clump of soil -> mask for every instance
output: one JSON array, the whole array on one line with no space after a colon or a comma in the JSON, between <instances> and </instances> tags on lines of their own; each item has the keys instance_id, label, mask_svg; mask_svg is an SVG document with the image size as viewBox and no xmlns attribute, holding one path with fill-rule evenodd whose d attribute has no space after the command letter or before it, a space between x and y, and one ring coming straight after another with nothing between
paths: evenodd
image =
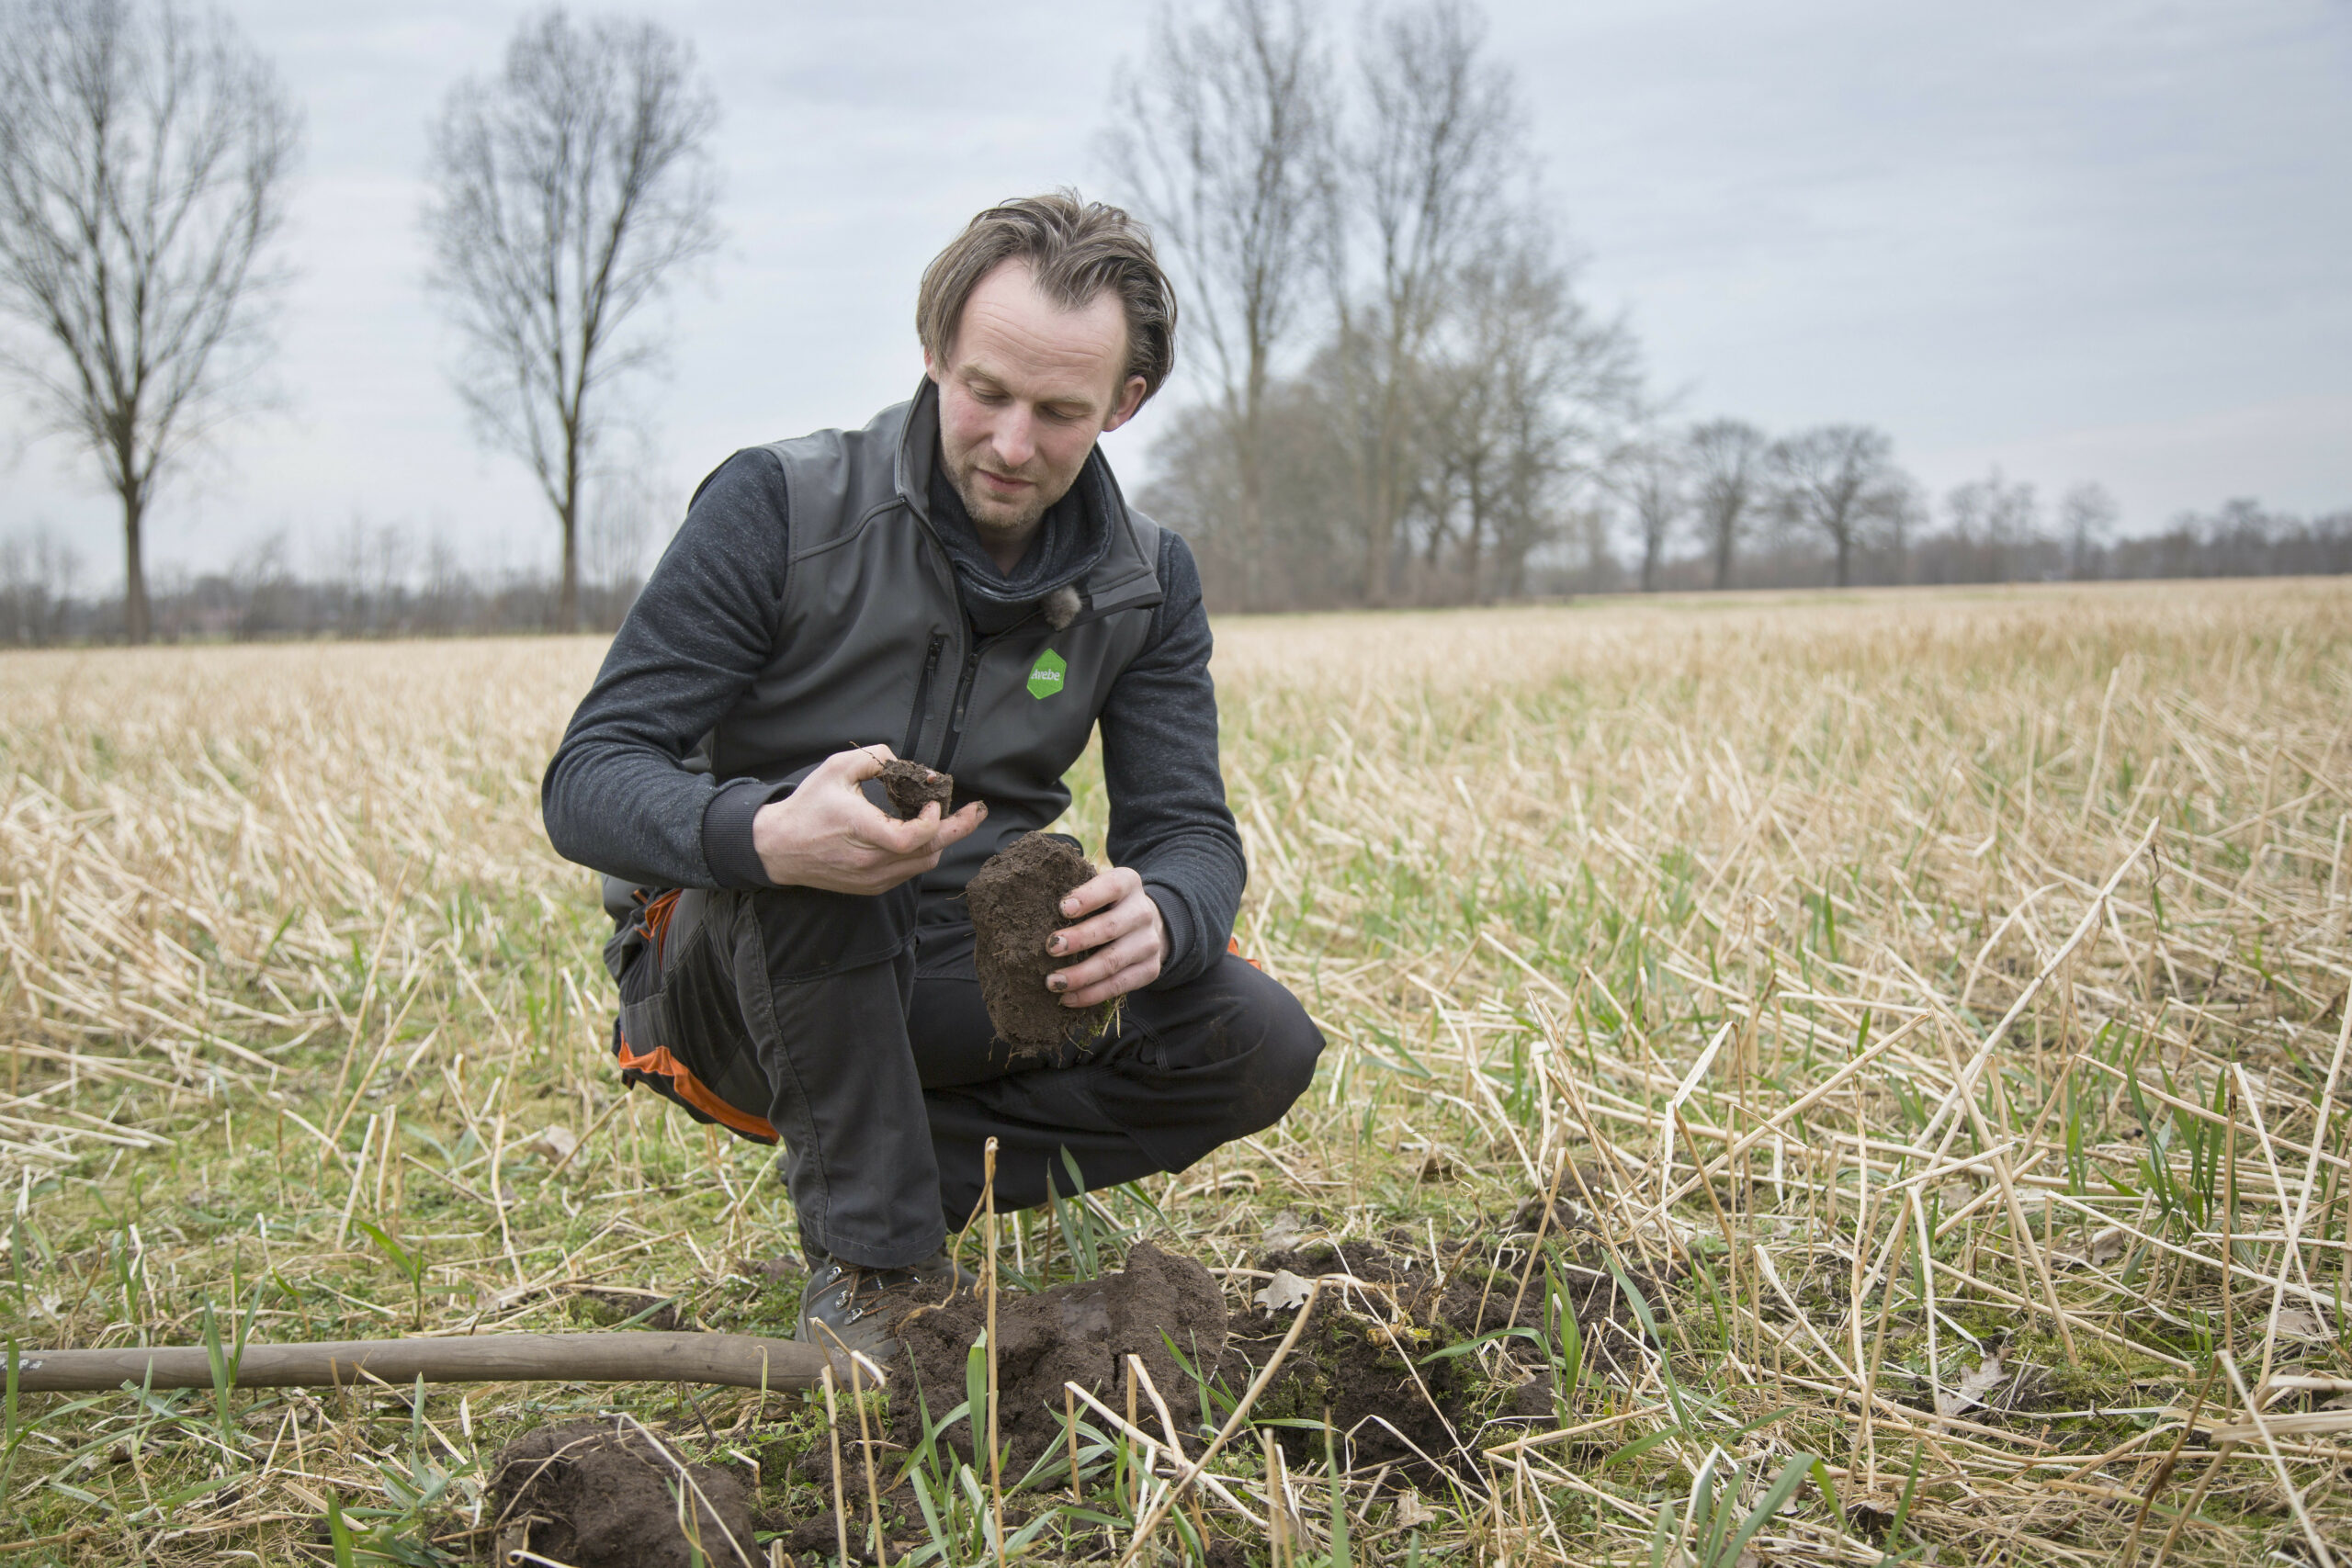
<instances>
[{"instance_id":1,"label":"clump of soil","mask_svg":"<svg viewBox=\"0 0 2352 1568\"><path fill-rule=\"evenodd\" d=\"M639 1430L596 1420L582 1420L536 1429L501 1450L491 1465L491 1496L496 1509L500 1561L514 1546L580 1568L689 1568L695 1546L680 1526L679 1468ZM745 1554L755 1550L749 1498L741 1481L725 1470L689 1464L691 1510L703 1562L716 1568L753 1568L755 1560L729 1548L729 1535Z\"/></svg>"},{"instance_id":2,"label":"clump of soil","mask_svg":"<svg viewBox=\"0 0 2352 1568\"><path fill-rule=\"evenodd\" d=\"M1227 1347L1227 1311L1218 1284L1197 1260L1138 1242L1129 1253L1124 1270L1023 1297L1000 1296L998 1305L999 1433L1012 1448L1008 1483L1064 1438L1064 1382L1087 1389L1115 1409L1124 1402L1125 1355L1137 1355L1182 1432L1199 1419L1196 1384L1168 1348L1170 1340L1204 1373L1218 1365ZM891 1370L892 1431L911 1442L926 1405L934 1422L966 1399L967 1354L986 1327L986 1302L967 1292L940 1307L916 1310L898 1326L908 1361ZM941 1438L967 1458L974 1453L970 1423L959 1419ZM1159 1426L1148 1394L1138 1393L1139 1425L1155 1432Z\"/></svg>"},{"instance_id":3,"label":"clump of soil","mask_svg":"<svg viewBox=\"0 0 2352 1568\"><path fill-rule=\"evenodd\" d=\"M1013 1055L1046 1054L1080 1034L1096 1032L1110 1015L1111 1004L1086 1010L1069 1010L1046 986L1046 976L1072 960L1048 954L1046 943L1056 931L1076 922L1062 919L1059 900L1096 874L1096 869L1067 839L1035 831L1021 837L991 857L969 883L965 893L976 932L975 966L984 1002L998 1037L1013 1048Z\"/></svg>"},{"instance_id":4,"label":"clump of soil","mask_svg":"<svg viewBox=\"0 0 2352 1568\"><path fill-rule=\"evenodd\" d=\"M878 776L899 818L910 820L919 816L926 804L937 803L944 818L951 808L954 785L953 776L910 760L895 758L882 763Z\"/></svg>"}]
</instances>

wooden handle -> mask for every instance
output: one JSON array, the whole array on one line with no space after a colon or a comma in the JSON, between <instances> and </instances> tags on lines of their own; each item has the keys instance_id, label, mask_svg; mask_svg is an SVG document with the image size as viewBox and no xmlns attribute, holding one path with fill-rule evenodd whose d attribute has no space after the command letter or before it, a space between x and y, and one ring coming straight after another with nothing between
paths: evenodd
<instances>
[{"instance_id":1,"label":"wooden handle","mask_svg":"<svg viewBox=\"0 0 2352 1568\"><path fill-rule=\"evenodd\" d=\"M585 1382L674 1382L799 1392L819 1385L826 1358L817 1347L795 1341L725 1334L621 1332L554 1335L514 1334L246 1346L232 1381L238 1387L312 1386L377 1380L398 1387L414 1382L561 1381ZM144 1382L155 1389L209 1388L214 1382L207 1350L200 1347L19 1351L17 1387L26 1392L93 1391Z\"/></svg>"}]
</instances>

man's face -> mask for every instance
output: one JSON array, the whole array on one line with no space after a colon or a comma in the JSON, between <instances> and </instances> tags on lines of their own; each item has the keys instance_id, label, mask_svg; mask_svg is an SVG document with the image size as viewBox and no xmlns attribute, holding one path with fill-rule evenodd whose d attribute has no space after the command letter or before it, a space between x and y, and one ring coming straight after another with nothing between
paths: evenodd
<instances>
[{"instance_id":1,"label":"man's face","mask_svg":"<svg viewBox=\"0 0 2352 1568\"><path fill-rule=\"evenodd\" d=\"M965 306L959 328L942 363L926 351L926 371L939 388L942 457L946 473L986 544L1023 545L1047 508L1068 492L1099 434L1125 423L1141 403L1146 385L1140 377L1122 377L1127 350L1125 315L1116 296L1106 289L1080 310L1067 311L1036 291L1026 261L1002 263L979 282Z\"/></svg>"}]
</instances>

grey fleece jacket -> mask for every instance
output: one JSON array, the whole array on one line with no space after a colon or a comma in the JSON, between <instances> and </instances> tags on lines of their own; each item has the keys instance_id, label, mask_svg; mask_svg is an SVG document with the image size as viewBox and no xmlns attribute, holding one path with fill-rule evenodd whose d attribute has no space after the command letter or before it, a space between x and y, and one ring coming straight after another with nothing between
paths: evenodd
<instances>
[{"instance_id":1,"label":"grey fleece jacket","mask_svg":"<svg viewBox=\"0 0 2352 1568\"><path fill-rule=\"evenodd\" d=\"M752 844L752 818L775 790L755 780L716 780L694 752L770 660L788 554L786 482L775 454L756 447L737 453L702 483L679 530L624 623L542 780L543 817L553 845L569 859L630 882L660 886L756 887L772 885ZM1143 649L1117 677L1099 717L1111 811L1106 848L1112 863L1135 867L1163 914L1170 943L1157 987L1194 978L1224 950L1245 880L1244 860L1219 771L1210 635L1195 563L1180 536L1162 528L1157 570L1162 592ZM1083 550L1086 517L1071 497L1050 511L1028 555L1008 576L989 558L951 487L930 486L933 516L954 563L966 615L983 634L1029 584L1051 580L1057 562ZM920 923L931 927L961 919L960 890L926 885Z\"/></svg>"}]
</instances>

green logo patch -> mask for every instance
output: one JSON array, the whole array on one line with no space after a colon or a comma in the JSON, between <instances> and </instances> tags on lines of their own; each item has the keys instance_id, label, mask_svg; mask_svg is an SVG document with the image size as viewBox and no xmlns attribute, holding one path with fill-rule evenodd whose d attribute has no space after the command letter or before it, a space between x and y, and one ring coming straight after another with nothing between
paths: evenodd
<instances>
[{"instance_id":1,"label":"green logo patch","mask_svg":"<svg viewBox=\"0 0 2352 1568\"><path fill-rule=\"evenodd\" d=\"M1040 656L1028 677L1026 686L1033 697L1042 700L1058 693L1063 689L1068 663L1057 652L1048 649Z\"/></svg>"}]
</instances>

